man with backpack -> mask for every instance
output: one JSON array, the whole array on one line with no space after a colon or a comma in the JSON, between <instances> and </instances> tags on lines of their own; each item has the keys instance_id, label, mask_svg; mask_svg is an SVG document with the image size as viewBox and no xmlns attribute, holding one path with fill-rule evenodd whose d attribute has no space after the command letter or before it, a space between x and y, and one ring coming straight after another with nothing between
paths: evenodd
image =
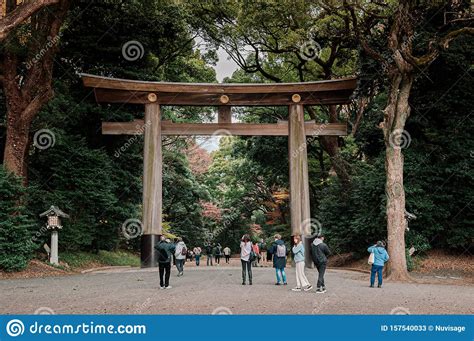
<instances>
[{"instance_id":1,"label":"man with backpack","mask_svg":"<svg viewBox=\"0 0 474 341\"><path fill-rule=\"evenodd\" d=\"M259 250L260 254L259 261L259 263L261 259L262 263L264 263L268 260L266 258L267 252L267 248L265 243L263 239L261 239L259 245Z\"/></svg>"},{"instance_id":2,"label":"man with backpack","mask_svg":"<svg viewBox=\"0 0 474 341\"><path fill-rule=\"evenodd\" d=\"M163 236L161 236L160 241L155 247L158 253L159 272L160 280L160 289L170 289L172 288L169 284L171 266L172 256L175 250L175 245L171 243L171 241Z\"/></svg>"},{"instance_id":3,"label":"man with backpack","mask_svg":"<svg viewBox=\"0 0 474 341\"><path fill-rule=\"evenodd\" d=\"M187 248L184 242L180 236L176 245L175 251L176 265L178 272L178 277L182 276L183 275L184 265L187 254Z\"/></svg>"},{"instance_id":4,"label":"man with backpack","mask_svg":"<svg viewBox=\"0 0 474 341\"><path fill-rule=\"evenodd\" d=\"M282 280L282 285L287 285L286 273L285 272L286 262L286 258L287 254L286 247L284 243L281 239L281 235L277 234L274 237L274 241L271 248L271 252L273 256L273 266L276 270L276 277L277 281L274 285L281 285ZM281 280L280 279L280 273L281 275Z\"/></svg>"},{"instance_id":5,"label":"man with backpack","mask_svg":"<svg viewBox=\"0 0 474 341\"><path fill-rule=\"evenodd\" d=\"M330 255L330 251L328 247L324 242L324 236L320 234L314 240L311 246L311 250L313 261L318 271L317 288L316 293L325 293L326 289L324 281L324 277L327 265L328 257Z\"/></svg>"}]
</instances>

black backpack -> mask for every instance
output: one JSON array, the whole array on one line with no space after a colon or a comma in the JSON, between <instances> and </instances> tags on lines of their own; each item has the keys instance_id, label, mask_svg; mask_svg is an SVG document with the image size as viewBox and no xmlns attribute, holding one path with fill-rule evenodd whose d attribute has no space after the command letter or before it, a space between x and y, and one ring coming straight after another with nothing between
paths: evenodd
<instances>
[{"instance_id":1,"label":"black backpack","mask_svg":"<svg viewBox=\"0 0 474 341\"><path fill-rule=\"evenodd\" d=\"M320 263L320 262L317 256L318 253L317 246L312 243L311 244L311 254L313 262L315 265Z\"/></svg>"}]
</instances>

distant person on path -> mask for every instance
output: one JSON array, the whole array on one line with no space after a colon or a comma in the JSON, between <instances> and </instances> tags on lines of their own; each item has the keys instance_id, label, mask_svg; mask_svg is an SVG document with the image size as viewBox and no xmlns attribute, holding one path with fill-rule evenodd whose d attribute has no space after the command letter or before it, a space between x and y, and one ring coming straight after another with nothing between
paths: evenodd
<instances>
[{"instance_id":1,"label":"distant person on path","mask_svg":"<svg viewBox=\"0 0 474 341\"><path fill-rule=\"evenodd\" d=\"M377 272L378 278L378 288L381 288L382 286L383 271L384 265L388 260L389 256L385 248L385 244L381 241L378 241L376 244L368 248L368 252L374 254L374 263L372 264L370 282L370 287L374 288L375 280L375 276Z\"/></svg>"},{"instance_id":2,"label":"distant person on path","mask_svg":"<svg viewBox=\"0 0 474 341\"><path fill-rule=\"evenodd\" d=\"M200 247L195 247L193 250L195 257L196 266L199 266L200 264L200 259L202 251Z\"/></svg>"},{"instance_id":3,"label":"distant person on path","mask_svg":"<svg viewBox=\"0 0 474 341\"><path fill-rule=\"evenodd\" d=\"M225 258L226 264L229 264L231 254L231 250L228 246L226 247L225 247L223 251Z\"/></svg>"},{"instance_id":4,"label":"distant person on path","mask_svg":"<svg viewBox=\"0 0 474 341\"><path fill-rule=\"evenodd\" d=\"M259 263L261 260L263 264L264 263L267 261L267 250L266 245L263 239L261 239L259 244L259 248L260 254Z\"/></svg>"},{"instance_id":5,"label":"distant person on path","mask_svg":"<svg viewBox=\"0 0 474 341\"><path fill-rule=\"evenodd\" d=\"M302 241L301 236L297 235L298 236L294 236L294 245L292 249L293 254L293 258L295 262L296 272L296 278L297 286L291 290L295 291L302 291L300 290L308 291L313 288L307 279L304 272L305 262L305 250L304 245Z\"/></svg>"},{"instance_id":6,"label":"distant person on path","mask_svg":"<svg viewBox=\"0 0 474 341\"><path fill-rule=\"evenodd\" d=\"M155 247L158 253L159 272L160 280L160 289L170 289L172 288L169 284L171 266L172 256L175 250L175 245L171 243L169 239L165 239L165 237L161 235L160 241Z\"/></svg>"},{"instance_id":7,"label":"distant person on path","mask_svg":"<svg viewBox=\"0 0 474 341\"><path fill-rule=\"evenodd\" d=\"M277 281L274 285L287 285L287 280L285 271L286 263L286 256L287 252L286 247L284 243L281 239L281 235L277 234L274 237L274 241L271 248L271 252L273 260L273 266L276 270L276 277ZM281 273L281 279L279 278Z\"/></svg>"},{"instance_id":8,"label":"distant person on path","mask_svg":"<svg viewBox=\"0 0 474 341\"><path fill-rule=\"evenodd\" d=\"M260 256L259 247L257 242L254 242L252 246L254 252L257 257L254 260L252 265L255 267L258 267L258 260Z\"/></svg>"},{"instance_id":9,"label":"distant person on path","mask_svg":"<svg viewBox=\"0 0 474 341\"><path fill-rule=\"evenodd\" d=\"M318 271L317 288L316 293L325 293L326 289L324 281L324 277L327 265L328 257L330 255L330 251L328 247L324 242L324 236L320 234L314 240L311 246L312 255L313 261Z\"/></svg>"},{"instance_id":10,"label":"distant person on path","mask_svg":"<svg viewBox=\"0 0 474 341\"><path fill-rule=\"evenodd\" d=\"M188 251L186 246L184 242L181 237L178 238L178 242L176 245L175 251L176 265L178 272L178 277L182 276L183 275L185 259Z\"/></svg>"},{"instance_id":11,"label":"distant person on path","mask_svg":"<svg viewBox=\"0 0 474 341\"><path fill-rule=\"evenodd\" d=\"M240 247L241 251L240 251L242 270L242 285L246 285L246 273L248 273L249 285L252 285L252 274L250 256L252 249L252 243L251 243L249 235L248 236L247 234L242 237Z\"/></svg>"},{"instance_id":12,"label":"distant person on path","mask_svg":"<svg viewBox=\"0 0 474 341\"><path fill-rule=\"evenodd\" d=\"M194 252L191 250L189 248L186 256L186 261L192 261L194 257Z\"/></svg>"},{"instance_id":13,"label":"distant person on path","mask_svg":"<svg viewBox=\"0 0 474 341\"><path fill-rule=\"evenodd\" d=\"M222 253L222 247L219 242L215 248L215 263L218 265L220 265L220 260Z\"/></svg>"},{"instance_id":14,"label":"distant person on path","mask_svg":"<svg viewBox=\"0 0 474 341\"><path fill-rule=\"evenodd\" d=\"M207 265L208 266L213 266L213 257L212 253L213 249L211 244L209 243L206 247Z\"/></svg>"}]
</instances>

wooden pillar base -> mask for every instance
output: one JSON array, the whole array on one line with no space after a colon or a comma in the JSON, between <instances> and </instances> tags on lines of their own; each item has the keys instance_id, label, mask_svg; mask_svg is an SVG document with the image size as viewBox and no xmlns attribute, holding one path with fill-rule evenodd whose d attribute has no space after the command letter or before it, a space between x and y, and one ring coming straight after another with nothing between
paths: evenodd
<instances>
[{"instance_id":1,"label":"wooden pillar base","mask_svg":"<svg viewBox=\"0 0 474 341\"><path fill-rule=\"evenodd\" d=\"M157 234L145 234L141 236L141 268L158 267L157 257L157 253L154 247L160 240L161 235Z\"/></svg>"}]
</instances>

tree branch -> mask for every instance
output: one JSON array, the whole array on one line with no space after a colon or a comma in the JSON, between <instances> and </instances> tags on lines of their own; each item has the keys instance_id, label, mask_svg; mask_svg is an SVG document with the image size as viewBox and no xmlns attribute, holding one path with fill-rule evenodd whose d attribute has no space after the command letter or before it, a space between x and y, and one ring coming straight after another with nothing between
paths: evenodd
<instances>
[{"instance_id":1,"label":"tree branch","mask_svg":"<svg viewBox=\"0 0 474 341\"><path fill-rule=\"evenodd\" d=\"M429 42L429 51L425 55L418 57L413 56L407 51L400 50L404 59L414 66L421 67L430 63L438 57L441 49L445 50L445 49L449 48L450 43L459 36L463 34L467 34L474 35L474 28L470 27L465 27L450 32L443 37L438 43L434 40Z\"/></svg>"},{"instance_id":2,"label":"tree branch","mask_svg":"<svg viewBox=\"0 0 474 341\"><path fill-rule=\"evenodd\" d=\"M0 19L0 41L4 40L13 29L22 23L30 17L35 13L41 9L47 6L59 3L62 0L36 0L34 1L28 1L24 2L14 10L6 15L6 16Z\"/></svg>"}]
</instances>

